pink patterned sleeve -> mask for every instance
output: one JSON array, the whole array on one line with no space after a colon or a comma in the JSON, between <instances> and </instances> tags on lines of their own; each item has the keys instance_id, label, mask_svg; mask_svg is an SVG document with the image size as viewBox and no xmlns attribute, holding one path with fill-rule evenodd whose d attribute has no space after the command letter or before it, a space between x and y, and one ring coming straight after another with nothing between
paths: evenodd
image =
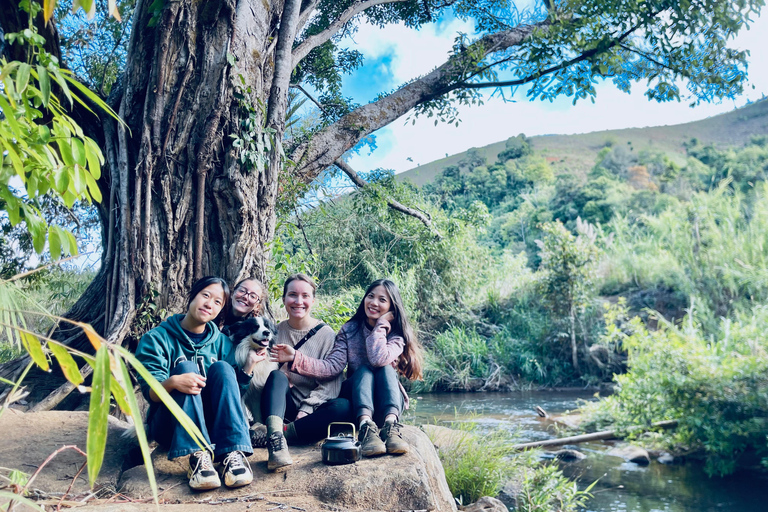
<instances>
[{"instance_id":1,"label":"pink patterned sleeve","mask_svg":"<svg viewBox=\"0 0 768 512\"><path fill-rule=\"evenodd\" d=\"M405 342L401 336L396 335L387 336L391 329L390 322L380 317L366 340L366 347L368 359L371 365L375 367L382 367L393 363L398 360L399 356L402 354Z\"/></svg>"},{"instance_id":2,"label":"pink patterned sleeve","mask_svg":"<svg viewBox=\"0 0 768 512\"><path fill-rule=\"evenodd\" d=\"M324 380L336 377L343 371L347 364L347 339L343 327L336 337L333 349L324 359L319 359L308 356L299 351L295 351L295 358L290 367L292 371L304 376Z\"/></svg>"}]
</instances>

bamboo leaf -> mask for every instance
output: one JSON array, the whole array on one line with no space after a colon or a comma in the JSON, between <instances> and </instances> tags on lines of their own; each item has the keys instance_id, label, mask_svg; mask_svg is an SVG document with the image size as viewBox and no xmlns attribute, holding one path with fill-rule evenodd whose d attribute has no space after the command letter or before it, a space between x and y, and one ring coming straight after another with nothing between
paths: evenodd
<instances>
[{"instance_id":1,"label":"bamboo leaf","mask_svg":"<svg viewBox=\"0 0 768 512\"><path fill-rule=\"evenodd\" d=\"M158 491L146 434L140 408L132 389L130 390L125 390L125 397L128 403L129 413L134 421L135 428L146 470L148 479L152 492L155 503L158 504ZM124 385L130 385L131 380L129 375L128 370L122 357L116 357ZM118 352L122 355L121 347L117 347Z\"/></svg>"},{"instance_id":2,"label":"bamboo leaf","mask_svg":"<svg viewBox=\"0 0 768 512\"><path fill-rule=\"evenodd\" d=\"M49 342L47 345L57 360L64 374L68 381L75 385L81 384L84 380L80 372L77 364L64 346L60 345L57 343Z\"/></svg>"},{"instance_id":3,"label":"bamboo leaf","mask_svg":"<svg viewBox=\"0 0 768 512\"><path fill-rule=\"evenodd\" d=\"M47 24L52 17L57 1L58 0L44 0L43 12L44 14L44 19Z\"/></svg>"},{"instance_id":4,"label":"bamboo leaf","mask_svg":"<svg viewBox=\"0 0 768 512\"><path fill-rule=\"evenodd\" d=\"M78 324L83 330L94 348L98 351L101 347L104 342L107 342L100 336L99 336L90 324Z\"/></svg>"},{"instance_id":5,"label":"bamboo leaf","mask_svg":"<svg viewBox=\"0 0 768 512\"><path fill-rule=\"evenodd\" d=\"M42 347L41 343L37 337L25 331L19 331L23 346L27 351L32 359L39 367L45 371L49 371L49 364Z\"/></svg>"},{"instance_id":6,"label":"bamboo leaf","mask_svg":"<svg viewBox=\"0 0 768 512\"><path fill-rule=\"evenodd\" d=\"M8 123L14 135L20 138L23 134L20 126L15 118L15 111L8 102L2 94L0 94L0 108L5 116L5 119Z\"/></svg>"},{"instance_id":7,"label":"bamboo leaf","mask_svg":"<svg viewBox=\"0 0 768 512\"><path fill-rule=\"evenodd\" d=\"M97 352L93 375L89 412L89 416L87 436L87 456L89 481L92 489L102 465L107 438L110 401L110 379L111 381L109 349L104 344Z\"/></svg>"},{"instance_id":8,"label":"bamboo leaf","mask_svg":"<svg viewBox=\"0 0 768 512\"><path fill-rule=\"evenodd\" d=\"M163 387L136 358L135 356L122 347L115 347L119 354L134 368L161 400L163 404L167 407L177 420L201 449L210 449L208 444L203 435L195 424L184 412L176 402Z\"/></svg>"},{"instance_id":9,"label":"bamboo leaf","mask_svg":"<svg viewBox=\"0 0 768 512\"><path fill-rule=\"evenodd\" d=\"M108 0L108 14L114 17L118 22L122 22L122 20L118 9L116 4L116 0Z\"/></svg>"},{"instance_id":10,"label":"bamboo leaf","mask_svg":"<svg viewBox=\"0 0 768 512\"><path fill-rule=\"evenodd\" d=\"M124 389L121 383L117 378L113 378L110 382L110 388L112 395L115 399L122 412L127 415L131 415L131 410L127 400L127 393Z\"/></svg>"},{"instance_id":11,"label":"bamboo leaf","mask_svg":"<svg viewBox=\"0 0 768 512\"><path fill-rule=\"evenodd\" d=\"M52 71L54 78L61 88L67 98L69 102L70 108L73 106L73 99L69 88L65 79L61 72L58 68L54 68L50 71Z\"/></svg>"},{"instance_id":12,"label":"bamboo leaf","mask_svg":"<svg viewBox=\"0 0 768 512\"><path fill-rule=\"evenodd\" d=\"M10 507L15 502L17 502L31 508L31 509L36 511L45 512L44 508L33 501L18 494L12 492L0 490L0 498L3 498L3 502L7 499L11 504Z\"/></svg>"}]
</instances>

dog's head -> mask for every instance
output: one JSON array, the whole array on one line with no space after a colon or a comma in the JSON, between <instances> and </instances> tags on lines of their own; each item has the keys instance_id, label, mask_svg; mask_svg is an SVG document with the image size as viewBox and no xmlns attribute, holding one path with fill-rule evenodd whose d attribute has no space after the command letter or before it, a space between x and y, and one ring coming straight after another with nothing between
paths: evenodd
<instances>
[{"instance_id":1,"label":"dog's head","mask_svg":"<svg viewBox=\"0 0 768 512\"><path fill-rule=\"evenodd\" d=\"M265 317L252 317L235 324L230 327L230 337L235 344L249 343L253 349L258 350L266 348L272 344L276 338L277 332L275 325L272 321Z\"/></svg>"}]
</instances>

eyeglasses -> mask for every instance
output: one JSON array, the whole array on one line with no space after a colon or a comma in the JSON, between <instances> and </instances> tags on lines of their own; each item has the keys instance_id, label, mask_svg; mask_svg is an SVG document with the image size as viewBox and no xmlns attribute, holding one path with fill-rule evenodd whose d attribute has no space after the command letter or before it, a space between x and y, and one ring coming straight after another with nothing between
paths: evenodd
<instances>
[{"instance_id":1,"label":"eyeglasses","mask_svg":"<svg viewBox=\"0 0 768 512\"><path fill-rule=\"evenodd\" d=\"M240 296L245 297L250 301L257 303L260 303L261 298L258 294L254 292L249 292L246 288L238 287L235 291L236 294Z\"/></svg>"}]
</instances>

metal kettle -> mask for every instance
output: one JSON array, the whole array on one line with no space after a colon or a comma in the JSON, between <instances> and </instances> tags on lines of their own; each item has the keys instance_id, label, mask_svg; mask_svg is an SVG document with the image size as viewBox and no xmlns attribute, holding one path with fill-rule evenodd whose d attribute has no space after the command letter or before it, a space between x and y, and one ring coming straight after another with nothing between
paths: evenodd
<instances>
[{"instance_id":1,"label":"metal kettle","mask_svg":"<svg viewBox=\"0 0 768 512\"><path fill-rule=\"evenodd\" d=\"M326 465L338 465L354 463L360 459L362 455L361 443L356 440L356 432L354 424L345 422L333 422L328 425L328 436L323 442L321 446L322 460ZM330 437L331 425L348 425L352 427L352 437L345 435L341 435Z\"/></svg>"}]
</instances>

